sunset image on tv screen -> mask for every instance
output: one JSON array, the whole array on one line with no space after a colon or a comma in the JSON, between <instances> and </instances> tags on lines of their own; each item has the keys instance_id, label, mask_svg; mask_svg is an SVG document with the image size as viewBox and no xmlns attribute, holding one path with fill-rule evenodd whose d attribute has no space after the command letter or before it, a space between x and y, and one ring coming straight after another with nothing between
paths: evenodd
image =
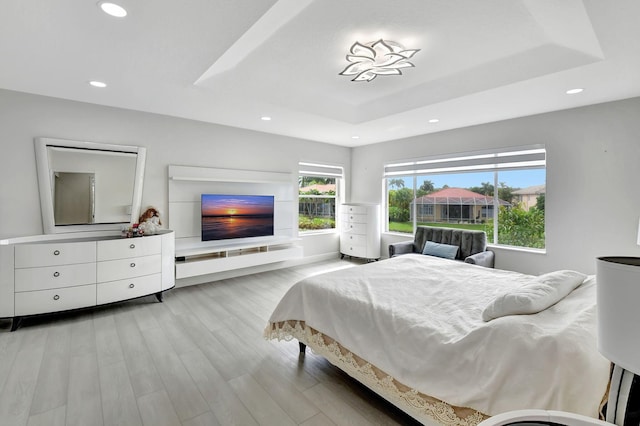
<instances>
[{"instance_id":1,"label":"sunset image on tv screen","mask_svg":"<svg viewBox=\"0 0 640 426\"><path fill-rule=\"evenodd\" d=\"M202 241L268 236L273 235L274 211L274 197L259 195L236 195L202 194L201 201L202 223Z\"/></svg>"}]
</instances>

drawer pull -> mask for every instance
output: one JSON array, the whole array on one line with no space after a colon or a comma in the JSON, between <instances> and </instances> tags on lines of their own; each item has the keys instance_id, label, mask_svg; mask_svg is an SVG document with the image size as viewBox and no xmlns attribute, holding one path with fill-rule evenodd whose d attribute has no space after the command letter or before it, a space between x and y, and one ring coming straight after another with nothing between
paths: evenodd
<instances>
[{"instance_id":1,"label":"drawer pull","mask_svg":"<svg viewBox=\"0 0 640 426\"><path fill-rule=\"evenodd\" d=\"M131 264L130 262L130 267L132 267L132 268L136 266L136 264L132 262Z\"/></svg>"},{"instance_id":2,"label":"drawer pull","mask_svg":"<svg viewBox=\"0 0 640 426\"><path fill-rule=\"evenodd\" d=\"M129 248L132 249L136 248L135 247L135 244L130 244Z\"/></svg>"},{"instance_id":3,"label":"drawer pull","mask_svg":"<svg viewBox=\"0 0 640 426\"><path fill-rule=\"evenodd\" d=\"M60 251L58 250L56 250L52 253L56 256L60 254Z\"/></svg>"},{"instance_id":4,"label":"drawer pull","mask_svg":"<svg viewBox=\"0 0 640 426\"><path fill-rule=\"evenodd\" d=\"M134 285L136 284L132 283L130 285L129 283L129 288L132 289L136 286Z\"/></svg>"},{"instance_id":5,"label":"drawer pull","mask_svg":"<svg viewBox=\"0 0 640 426\"><path fill-rule=\"evenodd\" d=\"M56 301L60 299L60 296L58 295L54 295L53 298L53 300L57 300Z\"/></svg>"},{"instance_id":6,"label":"drawer pull","mask_svg":"<svg viewBox=\"0 0 640 426\"><path fill-rule=\"evenodd\" d=\"M56 271L57 272L54 272L53 276L57 278L58 277L60 276L60 273Z\"/></svg>"}]
</instances>

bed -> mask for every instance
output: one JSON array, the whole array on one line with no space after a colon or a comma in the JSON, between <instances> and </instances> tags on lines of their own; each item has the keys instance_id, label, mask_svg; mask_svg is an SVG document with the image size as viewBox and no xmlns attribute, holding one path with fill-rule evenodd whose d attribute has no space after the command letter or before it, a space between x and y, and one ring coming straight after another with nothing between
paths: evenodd
<instances>
[{"instance_id":1,"label":"bed","mask_svg":"<svg viewBox=\"0 0 640 426\"><path fill-rule=\"evenodd\" d=\"M518 409L539 409L567 411L597 418L607 388L610 364L596 349L595 298L595 277L572 273L575 284L552 305L538 313L526 315L504 315L487 321L487 311L506 306L506 300L522 304L518 292L539 286L542 278L508 271L487 268L419 254L408 254L390 259L309 277L293 285L276 307L265 330L266 339L295 340L307 346L424 424L443 425L475 425L490 416Z\"/></svg>"}]
</instances>

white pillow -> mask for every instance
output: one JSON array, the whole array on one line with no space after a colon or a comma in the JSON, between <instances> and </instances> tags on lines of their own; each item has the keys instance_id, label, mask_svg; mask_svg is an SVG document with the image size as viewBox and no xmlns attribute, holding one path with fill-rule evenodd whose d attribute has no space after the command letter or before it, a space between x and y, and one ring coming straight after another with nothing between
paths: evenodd
<instances>
[{"instance_id":1,"label":"white pillow","mask_svg":"<svg viewBox=\"0 0 640 426\"><path fill-rule=\"evenodd\" d=\"M503 316L522 314L532 314L540 312L555 304L566 296L583 282L588 276L571 270L562 270L545 274L538 277L532 282L521 287L512 290L507 293L497 296L484 310L482 314L482 320L487 321Z\"/></svg>"}]
</instances>

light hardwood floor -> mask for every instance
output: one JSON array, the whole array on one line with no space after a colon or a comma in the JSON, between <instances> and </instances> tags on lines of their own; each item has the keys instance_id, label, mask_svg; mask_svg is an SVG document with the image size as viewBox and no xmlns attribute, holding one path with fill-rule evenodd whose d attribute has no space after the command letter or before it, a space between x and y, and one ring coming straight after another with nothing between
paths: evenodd
<instances>
[{"instance_id":1,"label":"light hardwood floor","mask_svg":"<svg viewBox=\"0 0 640 426\"><path fill-rule=\"evenodd\" d=\"M308 275L357 265L348 260L335 260L171 290L165 294L164 303L158 303L153 296L93 309L26 319L18 332L9 332L9 321L0 320L0 426L113 425L134 426L275 425L414 425L418 424L323 359L311 353L300 356L297 342L264 341L262 334L270 314L281 297L292 284Z\"/></svg>"}]
</instances>

